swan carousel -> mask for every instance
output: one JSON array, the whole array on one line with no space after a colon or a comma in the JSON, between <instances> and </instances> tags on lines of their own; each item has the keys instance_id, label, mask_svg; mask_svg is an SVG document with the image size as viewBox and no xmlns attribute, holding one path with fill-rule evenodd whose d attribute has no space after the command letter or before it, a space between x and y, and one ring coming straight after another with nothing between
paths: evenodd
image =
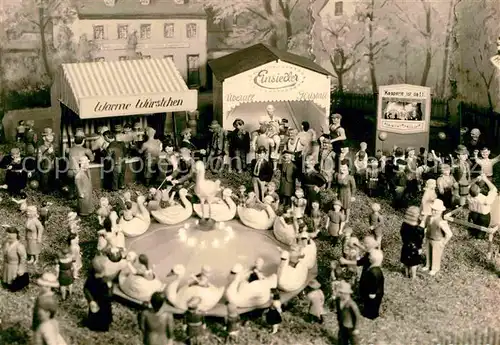
<instances>
[{"instance_id":1,"label":"swan carousel","mask_svg":"<svg viewBox=\"0 0 500 345\"><path fill-rule=\"evenodd\" d=\"M192 206L196 214L202 219L208 212L211 216L211 218L217 222L226 222L233 219L236 215L237 209L236 203L232 200L232 189L227 188L222 191L222 198L218 198L214 199L212 204L208 205L206 204L202 206L201 204L196 204Z\"/></svg>"},{"instance_id":2,"label":"swan carousel","mask_svg":"<svg viewBox=\"0 0 500 345\"><path fill-rule=\"evenodd\" d=\"M296 231L293 223L288 224L283 216L279 216L281 217L277 217L273 225L273 233L277 240L284 244L290 246L296 242Z\"/></svg>"},{"instance_id":3,"label":"swan carousel","mask_svg":"<svg viewBox=\"0 0 500 345\"><path fill-rule=\"evenodd\" d=\"M272 200L265 200L265 202L256 204L254 207L240 206L237 207L237 211L240 221L245 225L251 228L259 230L267 230L271 228L275 222L276 216L272 203Z\"/></svg>"},{"instance_id":4,"label":"swan carousel","mask_svg":"<svg viewBox=\"0 0 500 345\"><path fill-rule=\"evenodd\" d=\"M151 211L151 215L157 222L161 224L172 225L178 224L185 221L190 218L193 212L193 206L187 197L188 193L187 189L183 188L179 190L179 196L181 203L176 203L167 207L154 210ZM167 191L164 191L162 198L162 201L166 201L170 199Z\"/></svg>"},{"instance_id":5,"label":"swan carousel","mask_svg":"<svg viewBox=\"0 0 500 345\"><path fill-rule=\"evenodd\" d=\"M148 229L151 223L151 217L149 212L145 205L145 197L141 195L137 198L138 211L135 216L130 212L125 211L124 214L120 218L118 224L122 230L123 234L127 237L136 237L141 235L145 233Z\"/></svg>"}]
</instances>

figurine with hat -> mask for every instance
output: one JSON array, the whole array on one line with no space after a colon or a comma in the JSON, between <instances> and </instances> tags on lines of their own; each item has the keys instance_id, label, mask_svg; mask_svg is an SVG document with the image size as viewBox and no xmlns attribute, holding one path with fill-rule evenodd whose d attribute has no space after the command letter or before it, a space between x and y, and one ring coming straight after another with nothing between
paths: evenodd
<instances>
[{"instance_id":1,"label":"figurine with hat","mask_svg":"<svg viewBox=\"0 0 500 345\"><path fill-rule=\"evenodd\" d=\"M6 189L12 197L18 197L22 191L26 188L28 179L31 175L33 170L31 168L28 163L33 160L22 157L21 152L19 148L12 148L9 154L2 157L0 161L0 168L5 169L5 184L1 186L2 189Z\"/></svg>"},{"instance_id":2,"label":"figurine with hat","mask_svg":"<svg viewBox=\"0 0 500 345\"><path fill-rule=\"evenodd\" d=\"M373 320L379 317L381 304L384 296L385 279L381 267L383 260L383 252L379 249L374 249L368 252L369 267L363 270L359 282L358 288L359 296L362 302L362 315L368 319Z\"/></svg>"},{"instance_id":3,"label":"figurine with hat","mask_svg":"<svg viewBox=\"0 0 500 345\"><path fill-rule=\"evenodd\" d=\"M264 199L266 188L267 183L272 180L273 172L272 164L268 161L267 156L267 150L263 147L259 147L256 152L257 158L251 161L251 166L252 180L254 191L260 201L263 201Z\"/></svg>"},{"instance_id":4,"label":"figurine with hat","mask_svg":"<svg viewBox=\"0 0 500 345\"><path fill-rule=\"evenodd\" d=\"M335 306L339 328L338 333L338 344L347 345L358 345L359 343L358 337L359 333L358 327L361 320L361 315L358 306L351 296L353 292L350 284L342 280L338 285L337 290L338 298L335 299Z\"/></svg>"},{"instance_id":5,"label":"figurine with hat","mask_svg":"<svg viewBox=\"0 0 500 345\"><path fill-rule=\"evenodd\" d=\"M87 216L91 215L94 211L94 206L92 198L92 194L93 190L90 169L89 171L90 165L89 167L90 162L87 156L81 156L79 159L79 170L75 176L75 184L78 197L77 202L77 211L79 216Z\"/></svg>"},{"instance_id":6,"label":"figurine with hat","mask_svg":"<svg viewBox=\"0 0 500 345\"><path fill-rule=\"evenodd\" d=\"M113 292L112 286L113 286L112 282L106 279L106 265L108 261L107 256L99 255L92 260L92 268L84 285L84 295L87 301L89 307L88 312L87 324L88 328L94 331L107 332L113 320L112 309Z\"/></svg>"},{"instance_id":7,"label":"figurine with hat","mask_svg":"<svg viewBox=\"0 0 500 345\"><path fill-rule=\"evenodd\" d=\"M46 271L36 281L37 285L40 287L38 296L35 301L33 312L32 326L32 330L35 331L37 330L40 323L39 313L38 312L41 306L39 305L45 303L45 300L49 300L49 302L57 305L57 301L53 289L57 289L60 287L57 276L54 273Z\"/></svg>"},{"instance_id":8,"label":"figurine with hat","mask_svg":"<svg viewBox=\"0 0 500 345\"><path fill-rule=\"evenodd\" d=\"M104 185L108 190L117 191L124 188L125 184L125 179L126 164L125 160L126 156L126 148L125 144L122 140L118 140L117 134L109 132L105 132L105 138L108 143L105 154L106 156L103 167L104 171Z\"/></svg>"},{"instance_id":9,"label":"figurine with hat","mask_svg":"<svg viewBox=\"0 0 500 345\"><path fill-rule=\"evenodd\" d=\"M310 281L307 287L308 291L306 295L306 299L308 300L309 304L308 312L311 318L311 321L320 323L321 325L323 322L323 315L327 313L324 311L325 295L321 289L321 285L316 279L312 279L314 280Z\"/></svg>"},{"instance_id":10,"label":"figurine with hat","mask_svg":"<svg viewBox=\"0 0 500 345\"><path fill-rule=\"evenodd\" d=\"M74 141L70 147L66 149L67 159L67 179L66 183L70 198L73 198L75 195L75 181L74 179L79 170L79 161L81 157L86 156L90 161L94 161L95 157L91 149L85 147L86 137L83 129L77 129L74 135Z\"/></svg>"},{"instance_id":11,"label":"figurine with hat","mask_svg":"<svg viewBox=\"0 0 500 345\"><path fill-rule=\"evenodd\" d=\"M327 227L329 233L332 238L332 245L334 246L337 244L339 236L341 234L345 224L346 218L345 214L342 209L342 203L338 200L333 201L333 208L328 212Z\"/></svg>"},{"instance_id":12,"label":"figurine with hat","mask_svg":"<svg viewBox=\"0 0 500 345\"><path fill-rule=\"evenodd\" d=\"M52 128L47 127L43 130L42 134L42 138L43 142L38 148L37 153L37 158L38 166L37 172L39 176L39 182L40 190L45 193L49 192L53 189L54 179L55 178L54 173L56 158L56 154L54 144L54 134Z\"/></svg>"},{"instance_id":13,"label":"figurine with hat","mask_svg":"<svg viewBox=\"0 0 500 345\"><path fill-rule=\"evenodd\" d=\"M144 181L145 185L149 187L153 181L157 177L158 171L158 165L162 149L162 144L160 140L155 138L156 130L151 127L146 127L146 140L138 151L140 155L142 155L144 161L143 174Z\"/></svg>"},{"instance_id":14,"label":"figurine with hat","mask_svg":"<svg viewBox=\"0 0 500 345\"><path fill-rule=\"evenodd\" d=\"M43 234L45 230L39 218L38 211L36 206L28 206L26 211L27 215L27 219L25 225L25 233L27 245L27 254L29 259L28 262L29 263L37 264L42 244Z\"/></svg>"},{"instance_id":15,"label":"figurine with hat","mask_svg":"<svg viewBox=\"0 0 500 345\"><path fill-rule=\"evenodd\" d=\"M27 255L25 247L19 239L19 229L12 226L4 226L6 229L6 239L2 247L3 260L2 279L2 283L11 290L19 290L28 285L20 286L15 283L20 281L21 277L25 276L26 272ZM29 277L28 282L29 284Z\"/></svg>"},{"instance_id":16,"label":"figurine with hat","mask_svg":"<svg viewBox=\"0 0 500 345\"><path fill-rule=\"evenodd\" d=\"M422 249L424 237L424 230L420 225L420 220L421 212L419 207L415 206L410 206L405 213L403 222L400 229L400 234L402 242L400 261L405 267L405 275L410 278L414 279L416 276L417 267L422 263Z\"/></svg>"},{"instance_id":17,"label":"figurine with hat","mask_svg":"<svg viewBox=\"0 0 500 345\"><path fill-rule=\"evenodd\" d=\"M467 148L463 145L458 145L458 146L455 152L457 156L458 160L454 170L454 175L455 179L458 183L459 187L460 205L462 206L466 204L466 199L469 193L469 189L471 182L471 166L469 160L468 162L469 154Z\"/></svg>"},{"instance_id":18,"label":"figurine with hat","mask_svg":"<svg viewBox=\"0 0 500 345\"><path fill-rule=\"evenodd\" d=\"M104 151L108 144L105 139L104 134L105 133L109 131L109 127L105 126L100 126L97 130L97 136L93 137L91 143L91 149L95 156L95 160L99 162L104 156ZM88 139L91 140L90 136Z\"/></svg>"},{"instance_id":19,"label":"figurine with hat","mask_svg":"<svg viewBox=\"0 0 500 345\"><path fill-rule=\"evenodd\" d=\"M446 245L451 239L453 235L451 230L447 221L443 219L443 213L446 209L442 200L437 199L431 204L432 214L430 218L427 222L421 222L421 226L427 230L425 231L427 243L427 261L423 271L429 271L430 276L433 276L440 270L443 251Z\"/></svg>"},{"instance_id":20,"label":"figurine with hat","mask_svg":"<svg viewBox=\"0 0 500 345\"><path fill-rule=\"evenodd\" d=\"M233 166L231 166L231 169L235 169L239 173L246 169L247 158L250 148L250 134L244 128L245 122L241 119L238 118L233 121L234 130L227 134L229 151L229 155L232 163L234 162Z\"/></svg>"},{"instance_id":21,"label":"figurine with hat","mask_svg":"<svg viewBox=\"0 0 500 345\"><path fill-rule=\"evenodd\" d=\"M212 170L217 173L222 169L224 162L224 156L228 154L227 141L227 134L217 120L213 120L209 127L209 130L211 134L209 144L206 151L208 155L208 162Z\"/></svg>"},{"instance_id":22,"label":"figurine with hat","mask_svg":"<svg viewBox=\"0 0 500 345\"><path fill-rule=\"evenodd\" d=\"M186 330L188 340L188 344L193 345L202 345L202 338L204 335L204 331L206 327L204 315L199 309L199 305L201 304L202 300L199 296L193 296L187 303L188 310L185 312L184 319L185 323L183 328Z\"/></svg>"},{"instance_id":23,"label":"figurine with hat","mask_svg":"<svg viewBox=\"0 0 500 345\"><path fill-rule=\"evenodd\" d=\"M282 203L285 207L291 207L291 199L295 192L296 188L296 183L298 175L298 169L296 165L293 161L294 153L288 150L284 150L282 154L282 161L280 169L280 178L279 193L280 199Z\"/></svg>"}]
</instances>

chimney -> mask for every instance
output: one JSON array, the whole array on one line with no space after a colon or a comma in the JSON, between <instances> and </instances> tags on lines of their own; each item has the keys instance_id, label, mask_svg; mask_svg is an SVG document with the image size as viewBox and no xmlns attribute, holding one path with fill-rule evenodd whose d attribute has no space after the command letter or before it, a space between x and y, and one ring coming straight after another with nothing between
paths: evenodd
<instances>
[{"instance_id":1,"label":"chimney","mask_svg":"<svg viewBox=\"0 0 500 345\"><path fill-rule=\"evenodd\" d=\"M116 3L116 0L104 0L105 5L109 7L114 7Z\"/></svg>"},{"instance_id":2,"label":"chimney","mask_svg":"<svg viewBox=\"0 0 500 345\"><path fill-rule=\"evenodd\" d=\"M150 0L140 0L140 4L143 5L149 5L150 4Z\"/></svg>"}]
</instances>

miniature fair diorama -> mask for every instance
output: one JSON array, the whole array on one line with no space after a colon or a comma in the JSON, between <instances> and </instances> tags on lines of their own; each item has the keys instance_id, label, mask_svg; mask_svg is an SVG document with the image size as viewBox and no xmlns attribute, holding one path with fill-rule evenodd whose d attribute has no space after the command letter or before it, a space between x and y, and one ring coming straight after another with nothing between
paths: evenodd
<instances>
[{"instance_id":1,"label":"miniature fair diorama","mask_svg":"<svg viewBox=\"0 0 500 345\"><path fill-rule=\"evenodd\" d=\"M85 324L91 332L108 332L113 324L113 305L120 301L140 309L137 330L143 334L144 344L174 344L176 315L183 315L184 338L188 344L206 344L208 316L225 322L226 343L236 343L244 331L242 317L256 321L262 314L272 336L278 337L290 307L298 298L306 301L305 315L310 324L325 325L333 312L338 323L337 344L359 344L363 338L360 330L362 319L382 319L390 306L383 306L387 282L383 265L388 236L401 236L402 244L400 260L405 277L415 280L425 271L430 279L448 274L440 268L449 264L448 246L458 228L454 224L466 226L473 238L489 240L488 260L495 258L494 236L500 223L500 197L492 179L494 166L500 158L491 158L488 147L459 145L448 161L429 148L430 91L426 88L397 85L381 87L380 112L375 150L363 141L354 152L339 114L317 114L311 122L281 117L283 110L271 102L258 101L260 117L240 110L246 116L234 117L235 104L222 105L222 113L232 114L211 122L205 145L191 142L194 129L184 128L178 141L174 133L161 134L153 127L129 124L97 127L97 133L86 134L86 128L77 127L65 141L59 158L52 127L37 134L30 126L18 133L18 145L0 160L6 172L4 189L25 219L24 229L6 223L2 280L6 289L16 293L36 281L40 292L33 305L33 335L37 344L54 345L70 344L57 322L58 303L75 303L83 282ZM53 224L52 201L38 201L57 189L63 192L50 198L64 198L76 207L64 216L66 224ZM46 237L57 230L59 255L46 262ZM397 141L404 122L414 122L411 146ZM322 256L318 242L339 254L328 258L328 273L317 264ZM404 215L399 233L387 225L387 215L400 211ZM93 243L91 261L84 256L80 242L84 229L93 228L92 238L85 232L85 244ZM128 175L131 156L143 167L137 174L141 181L134 185ZM362 217L356 212L360 194L366 194L368 215ZM409 90L403 100L389 96L401 88ZM34 199L30 187L44 194ZM353 228L353 224L363 224L363 228Z\"/></svg>"}]
</instances>

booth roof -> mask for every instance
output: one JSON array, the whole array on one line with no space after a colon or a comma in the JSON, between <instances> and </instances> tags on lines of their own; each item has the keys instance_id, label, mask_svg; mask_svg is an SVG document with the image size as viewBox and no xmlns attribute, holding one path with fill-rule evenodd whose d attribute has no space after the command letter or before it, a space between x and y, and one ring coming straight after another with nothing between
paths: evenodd
<instances>
[{"instance_id":1,"label":"booth roof","mask_svg":"<svg viewBox=\"0 0 500 345\"><path fill-rule=\"evenodd\" d=\"M279 60L326 75L332 75L328 71L317 64L313 61L305 57L279 50L264 44L259 43L219 58L208 63L214 75L220 82L226 79L252 69L273 61Z\"/></svg>"},{"instance_id":2,"label":"booth roof","mask_svg":"<svg viewBox=\"0 0 500 345\"><path fill-rule=\"evenodd\" d=\"M76 2L78 15L79 19L143 19L166 18L170 17L181 18L206 18L207 15L202 4L197 2L180 4L173 0L151 0L149 5L142 5L139 0L116 0L115 6L107 6L103 0L83 0Z\"/></svg>"}]
</instances>

